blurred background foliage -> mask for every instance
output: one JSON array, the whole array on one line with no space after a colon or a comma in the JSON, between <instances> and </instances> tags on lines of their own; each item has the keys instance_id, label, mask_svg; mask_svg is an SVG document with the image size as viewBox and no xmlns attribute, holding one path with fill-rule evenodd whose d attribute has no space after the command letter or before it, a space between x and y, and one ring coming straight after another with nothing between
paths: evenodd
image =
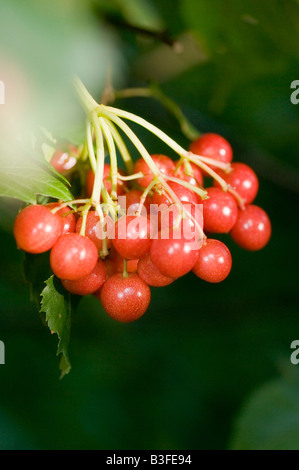
<instances>
[{"instance_id":1,"label":"blurred background foliage","mask_svg":"<svg viewBox=\"0 0 299 470\"><path fill-rule=\"evenodd\" d=\"M0 449L299 449L299 390L298 367L290 363L290 343L299 337L297 221L298 199L299 107L290 103L291 82L299 78L299 0L262 2L255 0L172 0L114 0L0 1L0 79L6 83L6 105L0 107L1 131L27 130L41 122L55 132L79 142L82 136L83 115L73 94L71 79L77 73L98 100L101 96L110 66L115 88L158 84L163 92L177 102L191 122L202 131L220 132L232 143L236 160L251 164L260 176L260 190L256 202L268 212L274 225L271 243L263 251L255 253L244 252L223 236L233 255L233 269L229 278L220 285L208 285L190 275L165 288L152 290L152 301L147 314L135 324L118 324L106 316L95 298L84 298L73 320L70 351L73 368L70 375L59 381L55 354L57 341L41 323L22 276L23 253L17 252L11 228L20 203L9 200L1 201L1 258L0 291L1 295L0 336L6 347L6 364L0 367ZM117 103L153 122L186 147L190 143L180 132L177 122L154 100L138 98ZM162 144L144 131L137 132L151 153L167 151Z\"/></svg>"}]
</instances>

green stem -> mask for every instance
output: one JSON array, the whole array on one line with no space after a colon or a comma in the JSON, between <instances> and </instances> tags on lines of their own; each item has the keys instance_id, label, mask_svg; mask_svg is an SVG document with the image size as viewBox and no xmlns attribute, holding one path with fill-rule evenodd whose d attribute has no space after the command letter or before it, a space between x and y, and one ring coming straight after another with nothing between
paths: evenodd
<instances>
[{"instance_id":1,"label":"green stem","mask_svg":"<svg viewBox=\"0 0 299 470\"><path fill-rule=\"evenodd\" d=\"M127 265L127 261L128 260L124 259L123 264L123 276L124 278L128 278L129 276L128 277Z\"/></svg>"},{"instance_id":2,"label":"green stem","mask_svg":"<svg viewBox=\"0 0 299 470\"><path fill-rule=\"evenodd\" d=\"M145 161L152 172L154 176L158 176L160 172L158 168L152 159L150 155L142 143L139 139L126 123L116 115L111 112L104 107L100 107L99 114L109 119L117 125L128 137L134 145L139 152L142 157Z\"/></svg>"},{"instance_id":3,"label":"green stem","mask_svg":"<svg viewBox=\"0 0 299 470\"><path fill-rule=\"evenodd\" d=\"M80 231L80 235L85 236L86 227L86 223L89 210L90 210L91 204L88 204L84 209L83 213L82 214L82 223Z\"/></svg>"},{"instance_id":4,"label":"green stem","mask_svg":"<svg viewBox=\"0 0 299 470\"><path fill-rule=\"evenodd\" d=\"M143 206L147 196L151 190L156 184L157 183L155 179L154 178L151 182L143 192L140 198L140 203L138 209L136 213L137 216L140 216L142 209Z\"/></svg>"},{"instance_id":5,"label":"green stem","mask_svg":"<svg viewBox=\"0 0 299 470\"><path fill-rule=\"evenodd\" d=\"M98 213L100 219L102 235L104 233L105 225L104 215L102 209L101 205L98 202L96 205L96 209ZM109 254L107 246L107 237L103 238L102 239L102 245L100 253L100 255L103 259L104 258Z\"/></svg>"},{"instance_id":6,"label":"green stem","mask_svg":"<svg viewBox=\"0 0 299 470\"><path fill-rule=\"evenodd\" d=\"M91 123L88 119L86 122L86 133L87 143L88 153L90 161L91 166L94 173L96 172L96 168L97 164L96 163L96 159L93 146L92 130L91 125Z\"/></svg>"},{"instance_id":7,"label":"green stem","mask_svg":"<svg viewBox=\"0 0 299 470\"><path fill-rule=\"evenodd\" d=\"M96 113L92 111L91 117L95 132L96 144L96 166L95 177L92 195L92 200L96 201L96 202L100 201L100 197L103 183L104 163L105 156L104 147L103 136L100 124L99 123L98 117Z\"/></svg>"},{"instance_id":8,"label":"green stem","mask_svg":"<svg viewBox=\"0 0 299 470\"><path fill-rule=\"evenodd\" d=\"M170 177L172 176L165 175L165 178L170 181L174 182L183 186L199 195L202 199L206 199L207 191L200 188L195 186L188 182L175 177Z\"/></svg>"},{"instance_id":9,"label":"green stem","mask_svg":"<svg viewBox=\"0 0 299 470\"><path fill-rule=\"evenodd\" d=\"M109 113L109 118L113 120L112 118L116 117L121 117L129 120L136 123L145 128L150 132L157 136L161 140L178 154L181 156L188 156L189 151L187 151L157 127L149 123L144 119L131 113L113 107L101 105L98 109L98 113Z\"/></svg>"},{"instance_id":10,"label":"green stem","mask_svg":"<svg viewBox=\"0 0 299 470\"><path fill-rule=\"evenodd\" d=\"M78 199L74 200L59 204L60 205L50 210L54 214L60 210L61 209L70 205L79 204L89 203L89 201L92 205L92 203L90 199Z\"/></svg>"},{"instance_id":11,"label":"green stem","mask_svg":"<svg viewBox=\"0 0 299 470\"><path fill-rule=\"evenodd\" d=\"M112 200L116 200L117 198L117 182L118 174L117 157L113 138L109 127L107 126L106 121L104 118L99 118L100 125L101 127L106 140L109 151L110 156L111 172L111 179L112 183L111 196Z\"/></svg>"},{"instance_id":12,"label":"green stem","mask_svg":"<svg viewBox=\"0 0 299 470\"><path fill-rule=\"evenodd\" d=\"M129 181L137 179L144 177L144 174L141 172L137 172L139 173L130 174L132 175L125 176L118 174L118 179L122 180L123 181Z\"/></svg>"},{"instance_id":13,"label":"green stem","mask_svg":"<svg viewBox=\"0 0 299 470\"><path fill-rule=\"evenodd\" d=\"M134 163L128 150L122 138L117 130L113 124L113 123L108 120L106 120L106 122L109 127L114 140L122 157L128 173L132 173L134 168Z\"/></svg>"},{"instance_id":14,"label":"green stem","mask_svg":"<svg viewBox=\"0 0 299 470\"><path fill-rule=\"evenodd\" d=\"M163 105L166 110L176 118L180 126L182 132L188 139L192 141L199 137L200 133L189 121L183 113L178 105L171 99L162 92L160 88L156 85L152 85L148 88L136 88L120 90L115 92L114 95L117 99L118 98L143 97L154 98Z\"/></svg>"},{"instance_id":15,"label":"green stem","mask_svg":"<svg viewBox=\"0 0 299 470\"><path fill-rule=\"evenodd\" d=\"M98 104L90 94L82 82L78 77L75 77L74 81L74 85L77 92L82 105L86 112L88 114L95 110L99 105Z\"/></svg>"}]
</instances>

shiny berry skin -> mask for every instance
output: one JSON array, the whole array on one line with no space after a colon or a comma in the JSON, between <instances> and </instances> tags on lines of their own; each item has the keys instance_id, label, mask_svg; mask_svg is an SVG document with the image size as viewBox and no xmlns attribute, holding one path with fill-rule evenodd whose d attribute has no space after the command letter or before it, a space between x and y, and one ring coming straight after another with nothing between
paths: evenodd
<instances>
[{"instance_id":1,"label":"shiny berry skin","mask_svg":"<svg viewBox=\"0 0 299 470\"><path fill-rule=\"evenodd\" d=\"M74 280L79 279L86 275L90 274L95 267L98 259L98 252L94 243L88 238L75 233L69 233L61 236L53 247L50 254L50 264L53 272L59 279Z\"/></svg>"},{"instance_id":2,"label":"shiny berry skin","mask_svg":"<svg viewBox=\"0 0 299 470\"><path fill-rule=\"evenodd\" d=\"M229 143L226 139L219 135L214 133L207 133L202 135L192 143L189 148L190 151L196 154L207 157L212 158L221 162L228 163L232 161L233 156L233 152L231 147ZM212 169L216 169L216 167L209 165Z\"/></svg>"},{"instance_id":3,"label":"shiny berry skin","mask_svg":"<svg viewBox=\"0 0 299 470\"><path fill-rule=\"evenodd\" d=\"M153 240L150 252L151 259L153 263L161 273L168 277L177 278L187 274L194 266L198 256L198 250L194 250L189 242L183 238L175 239L175 231L167 238L158 238Z\"/></svg>"},{"instance_id":4,"label":"shiny berry skin","mask_svg":"<svg viewBox=\"0 0 299 470\"><path fill-rule=\"evenodd\" d=\"M113 275L117 273L116 266L114 260L107 258L104 261L104 262L106 269L106 279L107 279Z\"/></svg>"},{"instance_id":5,"label":"shiny berry skin","mask_svg":"<svg viewBox=\"0 0 299 470\"><path fill-rule=\"evenodd\" d=\"M113 246L112 246L109 252L109 257L105 259L105 263L108 262L108 265L109 275L114 274L118 272L123 274L124 268L124 264L125 258L122 257L116 250ZM132 273L137 272L137 265L139 260L137 259L130 259L125 261L127 261L126 269L128 273Z\"/></svg>"},{"instance_id":6,"label":"shiny berry skin","mask_svg":"<svg viewBox=\"0 0 299 470\"><path fill-rule=\"evenodd\" d=\"M209 198L203 201L203 213L205 230L210 233L228 233L234 226L238 217L238 208L234 198L232 195L218 188L210 187L207 191Z\"/></svg>"},{"instance_id":7,"label":"shiny berry skin","mask_svg":"<svg viewBox=\"0 0 299 470\"><path fill-rule=\"evenodd\" d=\"M182 202L182 206L180 207L174 203L160 212L159 213L159 229L161 233L170 233L174 230L180 230L182 236L184 236L189 240L194 239L195 235L197 240L202 237L203 223L203 204L191 204L187 202ZM185 212L183 217L182 210L186 211ZM198 223L195 225L194 219Z\"/></svg>"},{"instance_id":8,"label":"shiny berry skin","mask_svg":"<svg viewBox=\"0 0 299 470\"><path fill-rule=\"evenodd\" d=\"M139 158L136 162L134 166L134 173L142 172L144 175L144 177L137 179L137 182L141 187L146 188L150 183L153 179L153 175L151 171L146 163L143 158ZM175 168L174 162L168 157L164 155L160 154L155 154L151 156L153 161L162 173L168 175L172 175Z\"/></svg>"},{"instance_id":9,"label":"shiny berry skin","mask_svg":"<svg viewBox=\"0 0 299 470\"><path fill-rule=\"evenodd\" d=\"M192 191L178 183L169 180L168 185L176 195L181 202L186 202L194 204L198 204L198 198L196 194ZM171 198L163 189L161 192L159 186L153 194L153 203L158 205L163 204L170 205L174 202Z\"/></svg>"},{"instance_id":10,"label":"shiny berry skin","mask_svg":"<svg viewBox=\"0 0 299 470\"><path fill-rule=\"evenodd\" d=\"M74 214L69 207L64 207L54 213L59 216L61 222L62 228L62 234L75 232L76 226L76 218ZM49 203L44 206L46 207L50 210L55 209L53 208L59 207L60 203Z\"/></svg>"},{"instance_id":11,"label":"shiny berry skin","mask_svg":"<svg viewBox=\"0 0 299 470\"><path fill-rule=\"evenodd\" d=\"M186 174L184 164L181 164L178 169L174 171L173 176L174 176L185 181L186 181L195 186L203 186L203 176L201 171L197 165L191 162L189 162L190 167L191 165L192 172L192 176ZM179 162L179 160L174 162L176 166Z\"/></svg>"},{"instance_id":12,"label":"shiny berry skin","mask_svg":"<svg viewBox=\"0 0 299 470\"><path fill-rule=\"evenodd\" d=\"M240 210L238 218L236 223L230 234L232 238L238 245L247 250L252 251L256 251L262 249L268 242L271 236L271 222L266 212L261 208L255 205L248 205L244 210Z\"/></svg>"},{"instance_id":13,"label":"shiny berry skin","mask_svg":"<svg viewBox=\"0 0 299 470\"><path fill-rule=\"evenodd\" d=\"M218 240L212 239L207 239L199 251L198 258L192 271L198 277L210 283L218 283L223 281L230 273L232 265L232 259L230 251L225 244Z\"/></svg>"},{"instance_id":14,"label":"shiny berry skin","mask_svg":"<svg viewBox=\"0 0 299 470\"><path fill-rule=\"evenodd\" d=\"M76 280L61 280L63 287L68 291L73 294L80 295L89 295L95 292L102 287L106 279L107 272L105 264L103 260L99 259L95 267L92 272Z\"/></svg>"},{"instance_id":15,"label":"shiny berry skin","mask_svg":"<svg viewBox=\"0 0 299 470\"><path fill-rule=\"evenodd\" d=\"M137 267L139 259L128 259L126 268L128 273L136 273L137 271ZM123 273L124 269L124 263L125 259L121 257L119 259L115 260L114 260L116 272Z\"/></svg>"},{"instance_id":16,"label":"shiny berry skin","mask_svg":"<svg viewBox=\"0 0 299 470\"><path fill-rule=\"evenodd\" d=\"M111 170L110 164L104 164L103 181L104 185L110 195L112 187L112 182L110 172L110 168ZM92 170L87 171L85 187L86 187L86 193L88 197L91 197L93 190L95 176ZM117 179L117 195L121 195L124 194L125 190L126 184L125 182L119 179ZM124 176L124 172L120 169L119 168L118 172Z\"/></svg>"},{"instance_id":17,"label":"shiny berry skin","mask_svg":"<svg viewBox=\"0 0 299 470\"><path fill-rule=\"evenodd\" d=\"M119 273L108 278L101 289L98 295L105 311L110 317L120 322L131 322L140 318L146 311L149 305L151 296L149 286L136 274L129 274L128 277L124 277Z\"/></svg>"},{"instance_id":18,"label":"shiny berry skin","mask_svg":"<svg viewBox=\"0 0 299 470\"><path fill-rule=\"evenodd\" d=\"M112 241L114 247L123 258L130 259L138 259L149 252L152 241L150 237L150 222L146 217L138 216L124 216L119 219L115 225L115 237Z\"/></svg>"},{"instance_id":19,"label":"shiny berry skin","mask_svg":"<svg viewBox=\"0 0 299 470\"><path fill-rule=\"evenodd\" d=\"M175 279L162 274L153 263L149 254L147 254L139 260L137 267L137 271L140 277L149 285L155 287L161 287L166 286L172 283Z\"/></svg>"},{"instance_id":20,"label":"shiny berry skin","mask_svg":"<svg viewBox=\"0 0 299 470\"><path fill-rule=\"evenodd\" d=\"M229 184L233 187L244 200L246 204L250 204L255 198L257 194L259 185L258 179L254 171L247 165L239 162L236 162L231 164L232 171L228 174L223 171L218 171L218 174ZM214 181L214 186L219 187L219 183L216 181Z\"/></svg>"},{"instance_id":21,"label":"shiny berry skin","mask_svg":"<svg viewBox=\"0 0 299 470\"><path fill-rule=\"evenodd\" d=\"M92 240L99 252L102 248L103 241L102 238L102 228L99 216L96 211L89 211L87 216L86 223L85 236ZM109 249L112 243L109 237L110 230L112 229L113 221L109 216L105 216L105 231L107 235L107 248ZM76 227L76 233L80 233L82 225L82 217L80 217L77 222Z\"/></svg>"},{"instance_id":22,"label":"shiny berry skin","mask_svg":"<svg viewBox=\"0 0 299 470\"><path fill-rule=\"evenodd\" d=\"M15 220L13 231L18 248L30 253L36 254L45 252L52 248L57 241L61 233L62 228L60 218L56 214L52 214L49 209L41 205L30 205L20 211Z\"/></svg>"},{"instance_id":23,"label":"shiny berry skin","mask_svg":"<svg viewBox=\"0 0 299 470\"><path fill-rule=\"evenodd\" d=\"M73 169L77 162L77 160L75 156L67 152L64 152L59 150L55 152L50 161L50 163L57 172L62 174L66 173L72 169Z\"/></svg>"}]
</instances>

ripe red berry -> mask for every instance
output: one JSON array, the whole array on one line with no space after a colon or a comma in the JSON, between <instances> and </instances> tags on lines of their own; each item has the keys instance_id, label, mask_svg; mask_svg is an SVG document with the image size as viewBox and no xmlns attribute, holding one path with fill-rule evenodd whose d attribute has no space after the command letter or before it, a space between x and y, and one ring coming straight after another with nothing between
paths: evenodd
<instances>
[{"instance_id":1,"label":"ripe red berry","mask_svg":"<svg viewBox=\"0 0 299 470\"><path fill-rule=\"evenodd\" d=\"M173 230L180 231L182 236L189 240L197 240L203 237L203 204L191 204L187 202L182 202L182 206L180 206L173 204L160 211L158 214L158 226L161 233L165 235L165 239L167 233L172 233Z\"/></svg>"},{"instance_id":2,"label":"ripe red berry","mask_svg":"<svg viewBox=\"0 0 299 470\"><path fill-rule=\"evenodd\" d=\"M243 163L236 162L231 164L232 171L228 174L223 171L218 172L221 177L237 191L240 196L244 199L246 204L250 204L255 198L257 194L259 185L257 176L253 170L247 165ZM219 183L216 181L214 181L214 186L219 187Z\"/></svg>"},{"instance_id":3,"label":"ripe red berry","mask_svg":"<svg viewBox=\"0 0 299 470\"><path fill-rule=\"evenodd\" d=\"M113 275L117 273L116 266L114 260L107 258L104 261L104 262L106 269L106 279L107 279Z\"/></svg>"},{"instance_id":4,"label":"ripe red berry","mask_svg":"<svg viewBox=\"0 0 299 470\"><path fill-rule=\"evenodd\" d=\"M137 267L139 259L128 259L127 262L126 269L128 273L133 273L137 272ZM121 257L120 257L116 260L114 260L116 272L123 273L124 269L124 263L125 259Z\"/></svg>"},{"instance_id":5,"label":"ripe red berry","mask_svg":"<svg viewBox=\"0 0 299 470\"><path fill-rule=\"evenodd\" d=\"M171 181L167 183L169 186L176 195L181 202L186 202L194 204L198 204L198 198L196 193L176 182ZM153 203L158 205L163 204L170 205L174 202L168 194L158 185L160 187L157 187L153 194Z\"/></svg>"},{"instance_id":6,"label":"ripe red berry","mask_svg":"<svg viewBox=\"0 0 299 470\"><path fill-rule=\"evenodd\" d=\"M150 222L148 218L140 216L124 216L119 219L115 225L115 237L112 242L114 247L123 258L130 259L138 259L146 254L150 249L151 243L152 241L150 237Z\"/></svg>"},{"instance_id":7,"label":"ripe red berry","mask_svg":"<svg viewBox=\"0 0 299 470\"><path fill-rule=\"evenodd\" d=\"M203 176L201 171L197 165L191 162L188 163L191 167L192 171L192 175L187 175L186 173L184 164L181 164L178 169L174 171L173 176L174 176L188 182L193 185L196 186L203 186ZM179 160L178 160L173 163L176 165L178 164Z\"/></svg>"},{"instance_id":8,"label":"ripe red berry","mask_svg":"<svg viewBox=\"0 0 299 470\"><path fill-rule=\"evenodd\" d=\"M232 259L230 251L225 244L220 241L213 239L207 239L199 251L198 258L193 269L194 274L205 281L212 283L217 283L222 281L230 274L232 263Z\"/></svg>"},{"instance_id":9,"label":"ripe red berry","mask_svg":"<svg viewBox=\"0 0 299 470\"><path fill-rule=\"evenodd\" d=\"M153 263L149 254L147 254L139 260L137 267L138 274L148 285L156 287L161 287L166 286L172 283L175 279L162 274Z\"/></svg>"},{"instance_id":10,"label":"ripe red berry","mask_svg":"<svg viewBox=\"0 0 299 470\"><path fill-rule=\"evenodd\" d=\"M124 277L119 273L108 278L97 295L100 299L105 312L114 319L121 322L131 322L140 318L146 311L150 302L150 289L146 283L136 274L129 274L128 277Z\"/></svg>"},{"instance_id":11,"label":"ripe red berry","mask_svg":"<svg viewBox=\"0 0 299 470\"><path fill-rule=\"evenodd\" d=\"M108 276L111 276L112 274L119 273L123 273L124 271L124 266L125 258L124 258L115 250L113 246L112 246L109 252L109 255L104 261L106 265ZM133 273L137 272L137 265L139 260L137 259L129 259L131 260L126 260L126 271L129 273Z\"/></svg>"},{"instance_id":12,"label":"ripe red berry","mask_svg":"<svg viewBox=\"0 0 299 470\"><path fill-rule=\"evenodd\" d=\"M168 277L177 278L186 274L193 268L198 256L198 250L194 250L191 243L185 239L179 233L179 238L176 238L176 231L170 234L169 238L158 238L153 240L150 252L151 259L153 263L161 273Z\"/></svg>"},{"instance_id":13,"label":"ripe red berry","mask_svg":"<svg viewBox=\"0 0 299 470\"><path fill-rule=\"evenodd\" d=\"M64 152L60 150L59 150L55 152L50 161L50 163L58 173L62 173L60 174L66 173L70 170L73 169L77 162L77 161L76 157L68 152Z\"/></svg>"},{"instance_id":14,"label":"ripe red berry","mask_svg":"<svg viewBox=\"0 0 299 470\"><path fill-rule=\"evenodd\" d=\"M98 213L95 211L89 211L87 216L86 223L85 236L92 240L95 245L99 251L101 251L103 242L102 227ZM112 230L114 224L111 218L106 215L105 218L105 223L104 232L107 236L107 248L109 249L112 243L109 237L109 233L114 233L114 229ZM77 222L76 227L76 232L79 234L82 226L82 217L80 217Z\"/></svg>"},{"instance_id":15,"label":"ripe red berry","mask_svg":"<svg viewBox=\"0 0 299 470\"><path fill-rule=\"evenodd\" d=\"M65 289L73 294L80 295L89 295L95 292L102 287L106 279L107 272L106 267L104 261L99 259L94 269L88 274L76 280L61 280L62 284Z\"/></svg>"},{"instance_id":16,"label":"ripe red berry","mask_svg":"<svg viewBox=\"0 0 299 470\"><path fill-rule=\"evenodd\" d=\"M226 139L219 135L214 133L207 133L202 135L192 143L189 148L191 152L203 156L207 157L212 158L221 162L228 163L232 161L233 155L232 149L229 143ZM212 169L216 169L216 166L209 165Z\"/></svg>"},{"instance_id":17,"label":"ripe red berry","mask_svg":"<svg viewBox=\"0 0 299 470\"><path fill-rule=\"evenodd\" d=\"M103 183L109 194L111 193L112 185L110 170L111 169L110 164L104 164L103 181ZM88 197L91 197L93 190L94 183L95 179L95 176L92 170L87 171L85 187L86 187L86 193ZM120 195L124 194L126 185L125 181L123 181L119 179L117 179L117 194ZM119 168L119 173L123 175L125 173L120 169Z\"/></svg>"},{"instance_id":18,"label":"ripe red berry","mask_svg":"<svg viewBox=\"0 0 299 470\"><path fill-rule=\"evenodd\" d=\"M75 232L76 224L76 218L74 214L69 207L63 207L55 213L60 219L62 227L62 234L67 233ZM61 205L59 203L49 203L44 206L51 210Z\"/></svg>"},{"instance_id":19,"label":"ripe red berry","mask_svg":"<svg viewBox=\"0 0 299 470\"><path fill-rule=\"evenodd\" d=\"M232 229L236 222L238 217L238 208L234 198L232 195L218 188L210 187L207 191L209 198L203 201L203 213L205 230L210 233L228 233Z\"/></svg>"},{"instance_id":20,"label":"ripe red berry","mask_svg":"<svg viewBox=\"0 0 299 470\"><path fill-rule=\"evenodd\" d=\"M30 205L21 210L17 216L14 225L14 236L18 247L27 252L35 254L46 252L55 244L61 234L62 228L60 218L56 214L52 214L49 209L41 205Z\"/></svg>"},{"instance_id":21,"label":"ripe red berry","mask_svg":"<svg viewBox=\"0 0 299 470\"><path fill-rule=\"evenodd\" d=\"M142 187L146 188L150 183L153 179L153 175L150 169L144 159L140 157L136 162L134 166L134 173L142 172L144 175L144 177L137 179L137 183ZM167 175L172 175L175 168L174 162L168 157L164 155L160 154L156 154L151 156L154 162L161 172Z\"/></svg>"},{"instance_id":22,"label":"ripe red berry","mask_svg":"<svg viewBox=\"0 0 299 470\"><path fill-rule=\"evenodd\" d=\"M263 209L255 205L248 205L244 210L240 210L238 218L236 223L230 234L232 238L238 245L247 250L254 251L262 249L269 241L271 234L271 223L269 217Z\"/></svg>"},{"instance_id":23,"label":"ripe red berry","mask_svg":"<svg viewBox=\"0 0 299 470\"><path fill-rule=\"evenodd\" d=\"M75 233L69 233L61 236L53 247L50 254L50 264L53 271L56 276L61 279L73 280L77 280L90 273L94 269L98 259L98 252L94 243L88 238Z\"/></svg>"}]
</instances>

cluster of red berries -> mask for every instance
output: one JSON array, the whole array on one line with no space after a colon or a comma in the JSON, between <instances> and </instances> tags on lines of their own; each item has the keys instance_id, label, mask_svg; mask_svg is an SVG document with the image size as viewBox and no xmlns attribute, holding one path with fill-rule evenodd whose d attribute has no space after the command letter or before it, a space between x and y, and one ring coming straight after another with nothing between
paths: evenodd
<instances>
[{"instance_id":1,"label":"cluster of red berries","mask_svg":"<svg viewBox=\"0 0 299 470\"><path fill-rule=\"evenodd\" d=\"M27 206L15 217L14 234L18 247L30 253L42 253L50 250L50 263L52 271L61 281L66 290L77 295L93 295L99 299L108 315L121 322L129 322L137 319L145 313L150 301L150 286L159 287L166 286L191 271L200 278L211 283L221 282L228 276L232 265L232 258L229 250L223 242L203 235L228 233L237 244L248 250L259 250L268 243L271 233L271 222L264 210L252 203L258 191L258 179L253 170L244 163L232 163L229 173L209 165L234 191L224 191L216 179L213 186L206 188L208 198L203 200L191 187L203 189L205 178L210 177L193 162L174 161L164 155L152 155L152 159L176 198L176 204L159 181L155 182L153 174L143 157L135 162L134 174L140 175L133 184L120 177L124 174L120 172L116 192L124 197L126 214L113 221L109 214L108 219L113 227L114 236L110 238L108 229L104 238L99 214L93 206L83 218L84 210L79 206L75 211L72 205L53 203ZM189 152L228 164L232 161L232 150L230 144L221 136L214 134L204 134L191 144ZM170 229L167 237L162 236L161 219L160 213L154 237L152 235L151 208L152 204L175 209L169 218ZM63 152L56 152L51 162L60 173L68 172L77 165L76 157ZM95 179L93 171L87 170L85 192L88 199L92 195ZM104 187L110 194L112 186L110 165L105 163L103 178ZM195 250L191 242L195 240L186 237L183 229L187 225L200 243ZM189 183L188 187L173 181L172 177ZM144 190L152 184L151 189L145 196ZM199 204L201 209L199 216L195 209ZM178 208L177 201L180 202L183 213Z\"/></svg>"}]
</instances>

